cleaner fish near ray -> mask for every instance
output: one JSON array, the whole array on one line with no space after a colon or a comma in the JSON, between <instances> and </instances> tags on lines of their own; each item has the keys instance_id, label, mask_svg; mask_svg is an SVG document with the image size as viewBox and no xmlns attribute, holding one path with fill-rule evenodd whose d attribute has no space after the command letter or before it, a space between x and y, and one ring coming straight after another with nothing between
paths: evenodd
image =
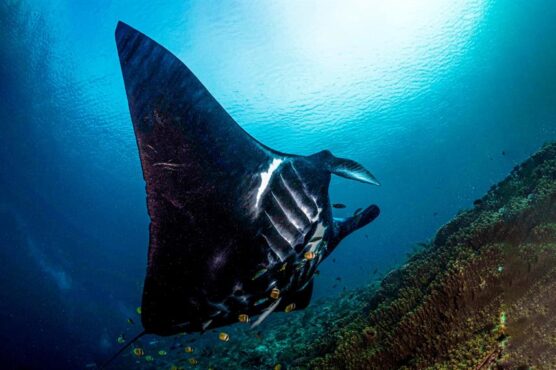
<instances>
[{"instance_id":1,"label":"cleaner fish near ray","mask_svg":"<svg viewBox=\"0 0 556 370\"><path fill-rule=\"evenodd\" d=\"M328 192L331 174L376 185L378 181L370 172L354 161L335 157L327 149L308 156L288 154L274 150L257 141L240 127L185 65L161 45L121 21L116 28L116 43L146 186L148 213L151 219L147 270L143 292L141 319L145 332L160 335L202 331L238 322L240 317L252 317L255 326L271 313L289 308L301 309L309 305L313 284L312 279L318 265L328 256L344 237L374 220L380 213L376 204L346 219L333 219Z\"/></svg>"}]
</instances>

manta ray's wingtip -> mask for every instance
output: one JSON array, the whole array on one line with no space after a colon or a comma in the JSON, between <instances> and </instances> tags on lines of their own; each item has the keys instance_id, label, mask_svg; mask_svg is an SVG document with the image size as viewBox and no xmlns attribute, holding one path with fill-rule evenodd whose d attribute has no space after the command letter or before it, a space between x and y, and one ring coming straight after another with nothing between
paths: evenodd
<instances>
[{"instance_id":1,"label":"manta ray's wingtip","mask_svg":"<svg viewBox=\"0 0 556 370\"><path fill-rule=\"evenodd\" d=\"M114 35L119 56L121 57L122 52L124 43L124 40L128 38L126 36L132 28L127 24L122 21L119 20L116 26L114 33Z\"/></svg>"},{"instance_id":2,"label":"manta ray's wingtip","mask_svg":"<svg viewBox=\"0 0 556 370\"><path fill-rule=\"evenodd\" d=\"M124 49L126 44L134 35L136 36L141 33L123 21L119 20L116 26L115 31L115 38L118 51L120 57Z\"/></svg>"},{"instance_id":3,"label":"manta ray's wingtip","mask_svg":"<svg viewBox=\"0 0 556 370\"><path fill-rule=\"evenodd\" d=\"M118 20L115 30L116 39L117 37L118 39L118 35L122 34L122 33L130 30L133 29L133 28L124 22L120 20Z\"/></svg>"}]
</instances>

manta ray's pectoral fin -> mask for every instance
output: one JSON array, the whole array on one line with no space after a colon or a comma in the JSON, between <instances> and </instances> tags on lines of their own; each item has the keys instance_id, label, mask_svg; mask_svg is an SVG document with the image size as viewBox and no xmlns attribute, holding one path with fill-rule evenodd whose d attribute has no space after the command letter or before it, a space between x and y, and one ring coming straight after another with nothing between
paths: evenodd
<instances>
[{"instance_id":1,"label":"manta ray's pectoral fin","mask_svg":"<svg viewBox=\"0 0 556 370\"><path fill-rule=\"evenodd\" d=\"M329 248L328 253L330 253L339 242L348 235L356 230L361 228L365 226L377 218L380 213L379 207L375 205L371 205L361 212L349 217L340 219L334 218L334 235L333 240Z\"/></svg>"}]
</instances>

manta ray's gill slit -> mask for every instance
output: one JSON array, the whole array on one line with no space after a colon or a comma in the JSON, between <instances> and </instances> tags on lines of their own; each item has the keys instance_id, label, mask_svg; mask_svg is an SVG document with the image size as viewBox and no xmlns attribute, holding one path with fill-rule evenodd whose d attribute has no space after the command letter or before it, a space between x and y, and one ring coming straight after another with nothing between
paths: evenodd
<instances>
[{"instance_id":1,"label":"manta ray's gill slit","mask_svg":"<svg viewBox=\"0 0 556 370\"><path fill-rule=\"evenodd\" d=\"M319 206L317 203L317 201L313 195L308 191L304 181L299 172L293 163L294 162L290 162L290 165L293 171L299 180L300 184L301 182L301 187L306 196L313 201L313 202L318 210Z\"/></svg>"},{"instance_id":2,"label":"manta ray's gill slit","mask_svg":"<svg viewBox=\"0 0 556 370\"><path fill-rule=\"evenodd\" d=\"M285 209L283 207L274 205L273 207L267 207L268 211L265 210L265 214L272 225L282 237L286 240L290 247L295 249L304 242L306 234L309 228L308 227L304 230L297 226L292 221L293 215ZM270 200L276 203L277 199L275 197Z\"/></svg>"},{"instance_id":3,"label":"manta ray's gill slit","mask_svg":"<svg viewBox=\"0 0 556 370\"><path fill-rule=\"evenodd\" d=\"M314 216L312 216L313 211L312 213L311 211L304 203L301 197L287 182L282 175L283 174L280 174L280 178L282 182L282 183L286 189L291 195L298 208L302 211L303 215L307 218L307 223L313 222L315 221Z\"/></svg>"},{"instance_id":4,"label":"manta ray's gill slit","mask_svg":"<svg viewBox=\"0 0 556 370\"><path fill-rule=\"evenodd\" d=\"M288 220L299 232L299 233L303 234L304 229L302 225L302 221L301 220L297 220L295 215L293 212L289 212L286 208L278 198L276 194L272 191L271 190L271 194L274 200Z\"/></svg>"},{"instance_id":5,"label":"manta ray's gill slit","mask_svg":"<svg viewBox=\"0 0 556 370\"><path fill-rule=\"evenodd\" d=\"M305 196L311 200L313 204L315 209L313 213L314 213L311 219L312 222L316 221L320 215L321 209L318 204L316 199L308 190L305 183L302 178L300 174L296 168L293 162L290 162L290 165L294 173L298 179L300 183Z\"/></svg>"},{"instance_id":6,"label":"manta ray's gill slit","mask_svg":"<svg viewBox=\"0 0 556 370\"><path fill-rule=\"evenodd\" d=\"M260 202L261 197L267 188L271 178L273 174L278 168L283 161L282 159L278 158L274 158L265 172L260 172L261 182L257 191L256 198L255 207L258 209Z\"/></svg>"},{"instance_id":7,"label":"manta ray's gill slit","mask_svg":"<svg viewBox=\"0 0 556 370\"><path fill-rule=\"evenodd\" d=\"M274 219L269 213L265 211L265 214L274 229L283 240L287 243L290 248L293 248L296 239L295 236L290 233L278 220L274 220Z\"/></svg>"}]
</instances>

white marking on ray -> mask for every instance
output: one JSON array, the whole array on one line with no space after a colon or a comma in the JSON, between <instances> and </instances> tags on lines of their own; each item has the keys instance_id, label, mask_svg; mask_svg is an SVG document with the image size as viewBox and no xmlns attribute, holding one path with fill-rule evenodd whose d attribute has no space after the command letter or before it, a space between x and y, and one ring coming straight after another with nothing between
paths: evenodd
<instances>
[{"instance_id":1,"label":"white marking on ray","mask_svg":"<svg viewBox=\"0 0 556 370\"><path fill-rule=\"evenodd\" d=\"M303 189L303 191L307 197L311 199L315 205L317 207L318 207L316 198L307 190L307 186L305 184L301 175L293 163L292 161L291 164L293 171L299 180Z\"/></svg>"},{"instance_id":2,"label":"white marking on ray","mask_svg":"<svg viewBox=\"0 0 556 370\"><path fill-rule=\"evenodd\" d=\"M301 176L295 167L293 163L294 162L290 162L291 166L295 174L299 180L302 186L303 191L308 198L312 200L314 204L317 209L316 213L313 216L309 216L312 222L316 221L317 220L321 210L319 207L315 197L311 194L310 194L306 188L306 186ZM304 211L306 214L305 210Z\"/></svg>"},{"instance_id":3,"label":"white marking on ray","mask_svg":"<svg viewBox=\"0 0 556 370\"><path fill-rule=\"evenodd\" d=\"M310 276L312 277L306 281L298 290L297 288L297 291L301 291L307 287L308 285L312 280L314 276Z\"/></svg>"},{"instance_id":4,"label":"white marking on ray","mask_svg":"<svg viewBox=\"0 0 556 370\"><path fill-rule=\"evenodd\" d=\"M280 174L280 178L283 184L286 189L290 194L294 200L299 209L302 211L310 222L314 222L315 220L311 214L310 210L304 205L302 200L299 196L289 185L285 180L282 175L283 174Z\"/></svg>"},{"instance_id":5,"label":"white marking on ray","mask_svg":"<svg viewBox=\"0 0 556 370\"><path fill-rule=\"evenodd\" d=\"M213 307L217 308L218 311L223 312L227 315L230 311L228 307L222 302L213 303L213 302L208 301L209 304Z\"/></svg>"},{"instance_id":6,"label":"white marking on ray","mask_svg":"<svg viewBox=\"0 0 556 370\"><path fill-rule=\"evenodd\" d=\"M209 326L212 322L213 320L211 319L206 322L202 324L202 329L205 330L206 330L207 326L208 328Z\"/></svg>"},{"instance_id":7,"label":"white marking on ray","mask_svg":"<svg viewBox=\"0 0 556 370\"><path fill-rule=\"evenodd\" d=\"M265 211L265 214L270 221L272 225L281 237L289 244L290 248L293 248L293 245L295 236L293 236L287 237L289 236L284 234L290 233L278 223L274 221L272 217Z\"/></svg>"},{"instance_id":8,"label":"white marking on ray","mask_svg":"<svg viewBox=\"0 0 556 370\"><path fill-rule=\"evenodd\" d=\"M316 198L314 196L310 195L310 197L313 201L317 210L316 212L315 219L318 219L322 210L318 205Z\"/></svg>"},{"instance_id":9,"label":"white marking on ray","mask_svg":"<svg viewBox=\"0 0 556 370\"><path fill-rule=\"evenodd\" d=\"M294 215L292 213L288 212L284 205L283 205L273 191L271 193L275 200L287 218L290 223L293 224L296 229L301 233L303 232L303 228L299 222L299 220L296 220Z\"/></svg>"},{"instance_id":10,"label":"white marking on ray","mask_svg":"<svg viewBox=\"0 0 556 370\"><path fill-rule=\"evenodd\" d=\"M282 159L278 158L274 158L268 168L266 172L260 172L261 179L261 183L257 191L255 207L258 209L261 197L268 186L268 185L273 174L278 168L283 161Z\"/></svg>"},{"instance_id":11,"label":"white marking on ray","mask_svg":"<svg viewBox=\"0 0 556 370\"><path fill-rule=\"evenodd\" d=\"M285 258L285 257L281 251L277 248L274 247L274 246L266 235L262 234L261 234L264 238L271 249L280 260L280 262L283 262Z\"/></svg>"},{"instance_id":12,"label":"white marking on ray","mask_svg":"<svg viewBox=\"0 0 556 370\"><path fill-rule=\"evenodd\" d=\"M218 316L223 312L219 311L216 311L216 312L210 315L210 317L214 317Z\"/></svg>"},{"instance_id":13,"label":"white marking on ray","mask_svg":"<svg viewBox=\"0 0 556 370\"><path fill-rule=\"evenodd\" d=\"M264 321L276 308L279 304L282 298L280 297L261 314L257 319L251 326L251 328L254 328Z\"/></svg>"}]
</instances>

